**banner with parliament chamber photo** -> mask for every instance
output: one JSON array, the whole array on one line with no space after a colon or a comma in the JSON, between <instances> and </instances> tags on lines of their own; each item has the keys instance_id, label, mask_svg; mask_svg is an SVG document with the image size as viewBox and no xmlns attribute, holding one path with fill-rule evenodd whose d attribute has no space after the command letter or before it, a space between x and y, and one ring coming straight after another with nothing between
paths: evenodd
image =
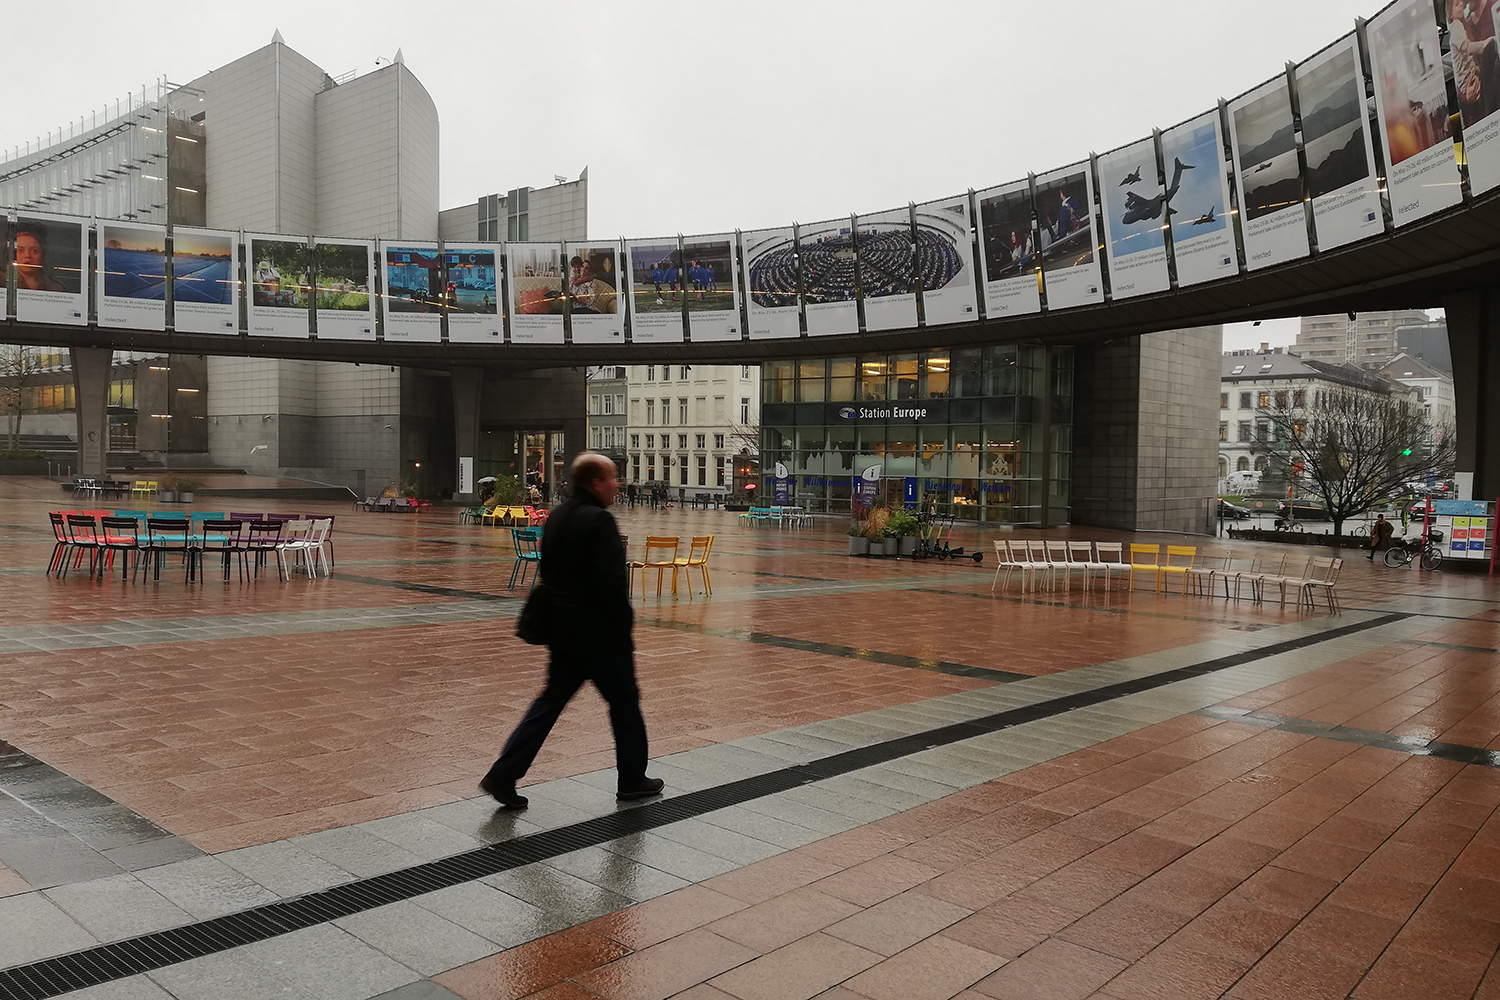
<instances>
[{"instance_id":1,"label":"banner with parliament chamber photo","mask_svg":"<svg viewBox=\"0 0 1500 1000\"><path fill-rule=\"evenodd\" d=\"M1384 218L1366 109L1364 80L1356 36L1352 34L1295 67L1294 77L1301 120L1308 189L1319 250L1325 251L1384 232Z\"/></svg>"},{"instance_id":2,"label":"banner with parliament chamber photo","mask_svg":"<svg viewBox=\"0 0 1500 1000\"><path fill-rule=\"evenodd\" d=\"M500 279L501 243L472 242L468 243L444 243L443 259L446 276L445 303L449 343L504 343L504 305Z\"/></svg>"},{"instance_id":3,"label":"banner with parliament chamber photo","mask_svg":"<svg viewBox=\"0 0 1500 1000\"><path fill-rule=\"evenodd\" d=\"M388 341L419 342L441 342L442 311L446 300L442 256L437 243L395 242L379 241L378 256L383 269L383 336Z\"/></svg>"},{"instance_id":4,"label":"banner with parliament chamber photo","mask_svg":"<svg viewBox=\"0 0 1500 1000\"><path fill-rule=\"evenodd\" d=\"M797 227L797 249L800 265L803 305L809 337L859 333L858 305L856 297L855 254L852 218L843 218Z\"/></svg>"},{"instance_id":5,"label":"banner with parliament chamber photo","mask_svg":"<svg viewBox=\"0 0 1500 1000\"><path fill-rule=\"evenodd\" d=\"M166 227L111 221L100 221L97 225L97 320L99 326L159 331L165 329L167 293L166 260Z\"/></svg>"},{"instance_id":6,"label":"banner with parliament chamber photo","mask_svg":"<svg viewBox=\"0 0 1500 1000\"><path fill-rule=\"evenodd\" d=\"M1033 213L1031 182L1027 179L978 192L975 196L979 219L980 259L983 270L985 311L988 318L1033 314L1041 311L1040 286L1040 262L1037 250Z\"/></svg>"},{"instance_id":7,"label":"banner with parliament chamber photo","mask_svg":"<svg viewBox=\"0 0 1500 1000\"><path fill-rule=\"evenodd\" d=\"M977 321L979 315L976 300L977 283L974 276L970 203L966 194L919 204L915 208L917 279L921 288L924 325L931 326Z\"/></svg>"},{"instance_id":8,"label":"banner with parliament chamber photo","mask_svg":"<svg viewBox=\"0 0 1500 1000\"><path fill-rule=\"evenodd\" d=\"M864 307L865 329L869 331L914 328L917 324L916 284L914 278L914 239L910 207L856 217L856 245L860 292Z\"/></svg>"},{"instance_id":9,"label":"banner with parliament chamber photo","mask_svg":"<svg viewBox=\"0 0 1500 1000\"><path fill-rule=\"evenodd\" d=\"M88 254L88 227L83 219L37 213L22 213L13 221L11 230L16 287L16 318L18 322L87 326L89 289L86 277Z\"/></svg>"},{"instance_id":10,"label":"banner with parliament chamber photo","mask_svg":"<svg viewBox=\"0 0 1500 1000\"><path fill-rule=\"evenodd\" d=\"M1238 186L1242 232L1247 268L1252 271L1308 256L1311 250L1308 236L1301 170L1298 158L1288 82L1283 74L1228 103L1231 143Z\"/></svg>"},{"instance_id":11,"label":"banner with parliament chamber photo","mask_svg":"<svg viewBox=\"0 0 1500 1000\"><path fill-rule=\"evenodd\" d=\"M1037 176L1035 183L1035 202L1042 273L1048 311L1100 303L1104 298L1094 225L1092 176L1087 163L1080 163Z\"/></svg>"},{"instance_id":12,"label":"banner with parliament chamber photo","mask_svg":"<svg viewBox=\"0 0 1500 1000\"><path fill-rule=\"evenodd\" d=\"M737 341L741 339L741 326L735 258L735 234L686 235L682 242L682 265L685 277L684 290L689 326L689 339L694 342Z\"/></svg>"},{"instance_id":13,"label":"banner with parliament chamber photo","mask_svg":"<svg viewBox=\"0 0 1500 1000\"><path fill-rule=\"evenodd\" d=\"M376 331L374 298L372 294L374 242L369 241L353 241L316 238L313 252L316 296L315 301L317 334L320 339L376 340Z\"/></svg>"},{"instance_id":14,"label":"banner with parliament chamber photo","mask_svg":"<svg viewBox=\"0 0 1500 1000\"><path fill-rule=\"evenodd\" d=\"M561 264L559 243L507 243L505 249L508 280L511 298L511 342L518 344L563 344L565 340L565 282Z\"/></svg>"},{"instance_id":15,"label":"banner with parliament chamber photo","mask_svg":"<svg viewBox=\"0 0 1500 1000\"><path fill-rule=\"evenodd\" d=\"M248 234L247 270L250 287L249 334L253 336L304 338L310 336L310 305L312 289L310 251L305 239L292 239L280 236Z\"/></svg>"},{"instance_id":16,"label":"banner with parliament chamber photo","mask_svg":"<svg viewBox=\"0 0 1500 1000\"><path fill-rule=\"evenodd\" d=\"M1185 165L1177 191L1168 198L1168 221L1172 238L1172 258L1179 288L1238 275L1238 252L1233 232L1228 179L1219 112L1211 111L1160 133L1161 162Z\"/></svg>"},{"instance_id":17,"label":"banner with parliament chamber photo","mask_svg":"<svg viewBox=\"0 0 1500 1000\"><path fill-rule=\"evenodd\" d=\"M1170 182L1164 189L1158 176L1156 140L1146 139L1096 157L1105 232L1105 243L1110 269L1112 299L1118 300L1165 290L1170 287L1165 234L1171 199L1178 194L1184 173L1196 169L1179 160L1165 164Z\"/></svg>"},{"instance_id":18,"label":"banner with parliament chamber photo","mask_svg":"<svg viewBox=\"0 0 1500 1000\"><path fill-rule=\"evenodd\" d=\"M793 228L775 228L740 233L749 333L751 340L799 338L801 331L798 291L796 249Z\"/></svg>"},{"instance_id":19,"label":"banner with parliament chamber photo","mask_svg":"<svg viewBox=\"0 0 1500 1000\"><path fill-rule=\"evenodd\" d=\"M1377 118L1381 122L1386 159L1388 195L1395 227L1406 225L1462 202L1461 182L1449 120L1447 88L1432 0L1402 0L1367 22L1366 36L1375 88Z\"/></svg>"},{"instance_id":20,"label":"banner with parliament chamber photo","mask_svg":"<svg viewBox=\"0 0 1500 1000\"><path fill-rule=\"evenodd\" d=\"M173 266L172 297L175 332L184 333L234 335L238 333L239 281L239 241L237 233L174 225L172 239L172 258Z\"/></svg>"}]
</instances>

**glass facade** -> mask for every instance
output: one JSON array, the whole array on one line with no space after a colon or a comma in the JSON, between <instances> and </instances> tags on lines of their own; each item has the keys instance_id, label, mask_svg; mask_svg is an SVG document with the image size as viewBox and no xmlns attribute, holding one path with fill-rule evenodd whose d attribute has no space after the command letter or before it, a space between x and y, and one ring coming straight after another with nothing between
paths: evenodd
<instances>
[{"instance_id":1,"label":"glass facade","mask_svg":"<svg viewBox=\"0 0 1500 1000\"><path fill-rule=\"evenodd\" d=\"M791 501L816 512L847 512L856 480L871 466L881 466L880 491L889 503L913 506L926 494L934 494L938 510L969 519L1023 524L1064 523L1069 520L1073 406L1073 363L1071 347L1002 346L769 363L763 367L761 467L768 478L761 495L774 496L771 472L780 462L789 473Z\"/></svg>"}]
</instances>

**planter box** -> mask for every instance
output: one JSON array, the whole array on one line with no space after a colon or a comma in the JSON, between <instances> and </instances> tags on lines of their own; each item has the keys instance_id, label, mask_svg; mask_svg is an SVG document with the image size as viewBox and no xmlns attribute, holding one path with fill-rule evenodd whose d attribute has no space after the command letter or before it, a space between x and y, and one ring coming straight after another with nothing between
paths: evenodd
<instances>
[{"instance_id":1,"label":"planter box","mask_svg":"<svg viewBox=\"0 0 1500 1000\"><path fill-rule=\"evenodd\" d=\"M1330 547L1348 549L1369 549L1369 536L1339 535L1304 532L1230 528L1227 532L1229 539L1273 542L1287 544Z\"/></svg>"},{"instance_id":2,"label":"planter box","mask_svg":"<svg viewBox=\"0 0 1500 1000\"><path fill-rule=\"evenodd\" d=\"M894 536L877 540L871 540L870 547L870 554L873 556L896 556L898 552L897 545L897 540Z\"/></svg>"},{"instance_id":3,"label":"planter box","mask_svg":"<svg viewBox=\"0 0 1500 1000\"><path fill-rule=\"evenodd\" d=\"M913 555L916 550L918 540L916 536L912 535L896 536L897 548L897 555L904 557Z\"/></svg>"},{"instance_id":4,"label":"planter box","mask_svg":"<svg viewBox=\"0 0 1500 1000\"><path fill-rule=\"evenodd\" d=\"M848 554L852 556L868 556L870 553L870 539L864 536L848 536Z\"/></svg>"},{"instance_id":5,"label":"planter box","mask_svg":"<svg viewBox=\"0 0 1500 1000\"><path fill-rule=\"evenodd\" d=\"M19 476L47 476L50 471L48 461L44 458L24 458L20 459L0 459L0 475Z\"/></svg>"},{"instance_id":6,"label":"planter box","mask_svg":"<svg viewBox=\"0 0 1500 1000\"><path fill-rule=\"evenodd\" d=\"M159 491L158 498L161 503L173 503L177 502L177 494L172 491Z\"/></svg>"},{"instance_id":7,"label":"planter box","mask_svg":"<svg viewBox=\"0 0 1500 1000\"><path fill-rule=\"evenodd\" d=\"M185 503L192 503L194 500L194 494L191 492L179 492L176 496L176 502Z\"/></svg>"}]
</instances>

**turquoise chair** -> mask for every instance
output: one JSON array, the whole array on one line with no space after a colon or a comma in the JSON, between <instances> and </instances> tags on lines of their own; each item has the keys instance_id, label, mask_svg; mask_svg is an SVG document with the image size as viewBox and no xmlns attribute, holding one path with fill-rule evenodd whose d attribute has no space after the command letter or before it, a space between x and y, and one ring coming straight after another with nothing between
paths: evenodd
<instances>
[{"instance_id":1,"label":"turquoise chair","mask_svg":"<svg viewBox=\"0 0 1500 1000\"><path fill-rule=\"evenodd\" d=\"M521 582L525 582L528 568L532 574L531 588L534 588L539 570L540 554L540 542L543 529L539 527L513 528L512 533L516 554L508 589L515 589L518 575Z\"/></svg>"}]
</instances>

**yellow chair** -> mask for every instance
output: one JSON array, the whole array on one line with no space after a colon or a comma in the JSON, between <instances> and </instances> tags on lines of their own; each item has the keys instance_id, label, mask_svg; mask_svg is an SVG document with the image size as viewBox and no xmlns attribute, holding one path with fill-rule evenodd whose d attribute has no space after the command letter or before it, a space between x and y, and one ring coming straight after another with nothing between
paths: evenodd
<instances>
[{"instance_id":1,"label":"yellow chair","mask_svg":"<svg viewBox=\"0 0 1500 1000\"><path fill-rule=\"evenodd\" d=\"M628 586L633 594L634 571L638 568L641 572L643 596L645 596L646 581L644 577L648 568L658 568L658 583L657 596L661 594L663 572L667 569L673 569L673 595L677 597L677 554L680 542L679 537L648 536L646 540L646 550L643 560L630 562L630 579Z\"/></svg>"},{"instance_id":2,"label":"yellow chair","mask_svg":"<svg viewBox=\"0 0 1500 1000\"><path fill-rule=\"evenodd\" d=\"M692 537L688 556L674 559L674 565L682 569L687 577L690 598L694 597L691 587L690 568L699 567L706 594L711 596L712 592L707 566L715 535ZM644 589L644 570L643 572L643 591Z\"/></svg>"},{"instance_id":3,"label":"yellow chair","mask_svg":"<svg viewBox=\"0 0 1500 1000\"><path fill-rule=\"evenodd\" d=\"M1166 562L1158 568L1158 593L1162 588L1162 581L1168 574L1178 574L1182 580L1181 591L1185 596L1188 571L1196 564L1197 546L1188 546L1168 545ZM1186 559L1185 563L1180 560Z\"/></svg>"},{"instance_id":4,"label":"yellow chair","mask_svg":"<svg viewBox=\"0 0 1500 1000\"><path fill-rule=\"evenodd\" d=\"M1161 578L1159 561L1160 555L1160 546L1131 543L1130 548L1130 568L1129 589L1133 591L1135 587L1135 579L1138 572L1150 572L1156 580L1156 592L1160 592Z\"/></svg>"}]
</instances>

